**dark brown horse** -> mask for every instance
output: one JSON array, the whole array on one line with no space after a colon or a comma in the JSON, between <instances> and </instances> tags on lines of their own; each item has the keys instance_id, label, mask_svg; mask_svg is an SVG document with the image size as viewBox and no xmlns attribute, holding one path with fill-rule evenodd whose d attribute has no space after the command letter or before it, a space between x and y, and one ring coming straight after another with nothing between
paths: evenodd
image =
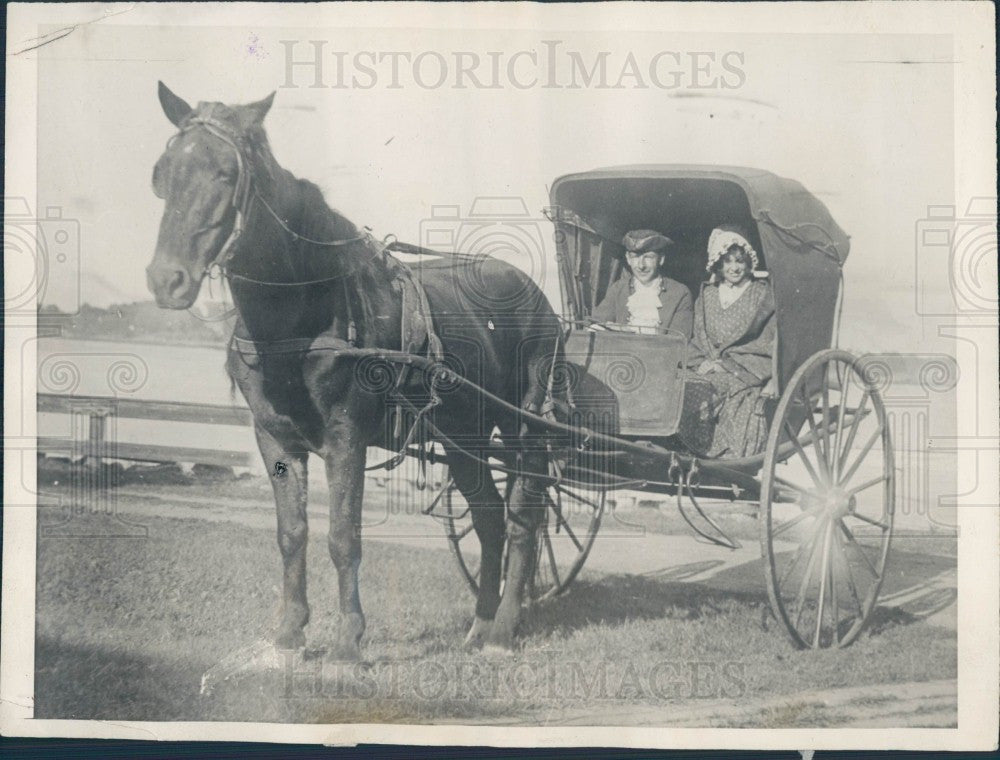
<instances>
[{"instance_id":1,"label":"dark brown horse","mask_svg":"<svg viewBox=\"0 0 1000 760\"><path fill-rule=\"evenodd\" d=\"M159 98L166 116L179 130L155 165L153 191L166 201L154 257L147 269L148 286L161 308L184 309L194 303L205 275L220 270L227 277L238 316L226 368L253 412L257 441L273 486L284 583L281 621L274 638L278 649L303 648L310 613L306 595L307 497L307 456L311 451L324 459L330 498L329 552L337 571L342 619L336 641L342 657L358 657L365 624L359 595L360 529L367 445L397 446L386 394L395 392L423 409L428 396L442 400L427 417L437 435L443 434L450 472L470 505L482 552L480 591L467 644L512 648L526 581L534 566L536 531L542 516L541 493L534 477L515 477L507 513L485 462L462 451L485 451L496 427L507 445L517 448L525 431L514 413L497 408L461 383L441 388L425 372L410 370L400 377L401 365L364 366L351 347L425 351L435 333L440 337L443 361L473 383L516 406L537 411L545 399L548 368L558 347L559 323L544 296L524 273L495 259L462 257L423 264L412 274L362 230L327 206L318 188L278 166L261 125L274 97L241 107L205 102L193 108L160 83ZM522 472L545 472L545 452L523 444L518 455ZM419 278L433 319L433 331L406 328L422 316L412 283ZM504 541L509 541L506 582L500 595ZM424 345L406 345L417 334Z\"/></svg>"}]
</instances>

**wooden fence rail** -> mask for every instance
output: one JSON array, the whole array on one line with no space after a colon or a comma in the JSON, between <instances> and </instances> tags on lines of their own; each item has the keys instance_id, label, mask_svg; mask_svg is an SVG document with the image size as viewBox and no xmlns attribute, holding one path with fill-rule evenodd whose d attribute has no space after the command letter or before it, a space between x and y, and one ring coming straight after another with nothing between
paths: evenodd
<instances>
[{"instance_id":1,"label":"wooden fence rail","mask_svg":"<svg viewBox=\"0 0 1000 760\"><path fill-rule=\"evenodd\" d=\"M71 438L51 437L38 437L38 451L50 453L67 453L72 456L86 456L98 463L105 459L117 459L152 462L185 462L223 466L252 467L259 461L257 455L244 450L171 446L123 442L108 439L108 417L247 427L253 423L250 409L230 406L92 396L72 396L56 394L37 394L37 412L87 417L87 424L73 425L73 431L80 431Z\"/></svg>"}]
</instances>

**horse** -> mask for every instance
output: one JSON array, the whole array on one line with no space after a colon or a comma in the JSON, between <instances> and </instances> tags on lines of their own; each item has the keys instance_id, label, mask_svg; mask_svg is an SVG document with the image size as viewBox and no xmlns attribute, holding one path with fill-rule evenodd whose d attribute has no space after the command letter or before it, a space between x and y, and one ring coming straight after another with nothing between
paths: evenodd
<instances>
[{"instance_id":1,"label":"horse","mask_svg":"<svg viewBox=\"0 0 1000 760\"><path fill-rule=\"evenodd\" d=\"M257 443L273 489L283 578L281 612L272 640L276 650L302 650L310 617L306 585L308 454L323 458L329 487L329 553L338 577L340 620L332 635L341 658L360 660L365 621L360 598L361 524L367 446L398 447L401 436L391 422L397 404L410 399L432 436L442 441L451 478L468 503L481 548L481 574L473 619L464 646L509 652L515 647L527 580L534 571L537 534L543 515L545 449L531 443L518 410L540 411L552 390L544 384L561 349L559 321L539 287L522 270L490 257L442 257L407 267L377 240L327 205L320 188L280 167L270 148L263 124L276 94L243 106L203 101L193 108L160 81L157 94L164 114L177 130L154 166L152 188L165 203L153 258L146 270L148 287L160 308L187 309L195 302L205 277L225 277L236 314L225 367L251 410ZM485 454L497 430L517 458L506 501L498 493ZM375 349L404 360L373 367L362 354ZM428 352L421 369L407 366L406 357ZM427 365L452 368L438 373L425 371ZM501 570L506 541L507 575ZM507 404L485 403L491 395Z\"/></svg>"}]
</instances>

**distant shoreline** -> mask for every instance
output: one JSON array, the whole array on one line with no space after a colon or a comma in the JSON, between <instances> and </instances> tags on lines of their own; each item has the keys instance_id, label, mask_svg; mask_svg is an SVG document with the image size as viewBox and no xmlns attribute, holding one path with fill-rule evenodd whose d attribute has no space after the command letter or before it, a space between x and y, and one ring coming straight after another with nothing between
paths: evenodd
<instances>
[{"instance_id":1,"label":"distant shoreline","mask_svg":"<svg viewBox=\"0 0 1000 760\"><path fill-rule=\"evenodd\" d=\"M215 317L218 321L211 322L200 319L189 312L162 310L152 300L126 304L115 304L103 309L84 304L75 314L64 313L52 306L42 306L37 313L39 330L49 328L61 338L156 345L182 345L225 348L232 333L232 325L224 323L221 310Z\"/></svg>"},{"instance_id":2,"label":"distant shoreline","mask_svg":"<svg viewBox=\"0 0 1000 760\"><path fill-rule=\"evenodd\" d=\"M75 334L61 334L59 335L41 335L38 340L54 340L107 343L122 343L153 346L168 346L180 348L208 348L224 352L228 346L214 342L196 342L160 340L146 336L133 339L114 337L92 337Z\"/></svg>"}]
</instances>

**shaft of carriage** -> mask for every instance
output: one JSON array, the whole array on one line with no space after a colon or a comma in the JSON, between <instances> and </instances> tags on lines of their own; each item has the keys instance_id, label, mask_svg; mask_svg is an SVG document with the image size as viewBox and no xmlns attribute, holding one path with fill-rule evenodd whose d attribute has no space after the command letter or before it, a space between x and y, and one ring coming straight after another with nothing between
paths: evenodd
<instances>
[{"instance_id":1,"label":"shaft of carriage","mask_svg":"<svg viewBox=\"0 0 1000 760\"><path fill-rule=\"evenodd\" d=\"M756 505L765 578L772 609L798 647L844 646L855 640L872 614L884 574L893 518L893 458L885 411L873 381L854 357L836 349L819 352L801 367L774 408L767 448L756 456L715 460L553 419L514 406L426 358L378 350L345 348L340 355L411 365L432 375L440 373L518 418L532 434L517 441L545 450L550 464L547 473L532 473L546 486L546 515L539 532L531 597L537 602L564 593L585 564L606 511L608 493L623 489L673 496L682 517L703 540L735 550L742 545L703 509L699 499L750 502ZM474 592L477 588L477 569L462 541L471 534L471 523L454 486L446 480L425 511L442 518L461 572ZM488 463L503 493L511 475L519 475L513 455L500 436L494 436L487 451L465 451L466 455ZM410 445L400 453L434 461L435 449ZM462 448L424 419L432 438L451 447ZM858 473L866 460L877 465L873 477L858 481ZM397 401L417 417L419 410L402 397ZM881 495L863 506L858 499L873 493ZM779 474L780 466L795 471L799 474Z\"/></svg>"}]
</instances>

